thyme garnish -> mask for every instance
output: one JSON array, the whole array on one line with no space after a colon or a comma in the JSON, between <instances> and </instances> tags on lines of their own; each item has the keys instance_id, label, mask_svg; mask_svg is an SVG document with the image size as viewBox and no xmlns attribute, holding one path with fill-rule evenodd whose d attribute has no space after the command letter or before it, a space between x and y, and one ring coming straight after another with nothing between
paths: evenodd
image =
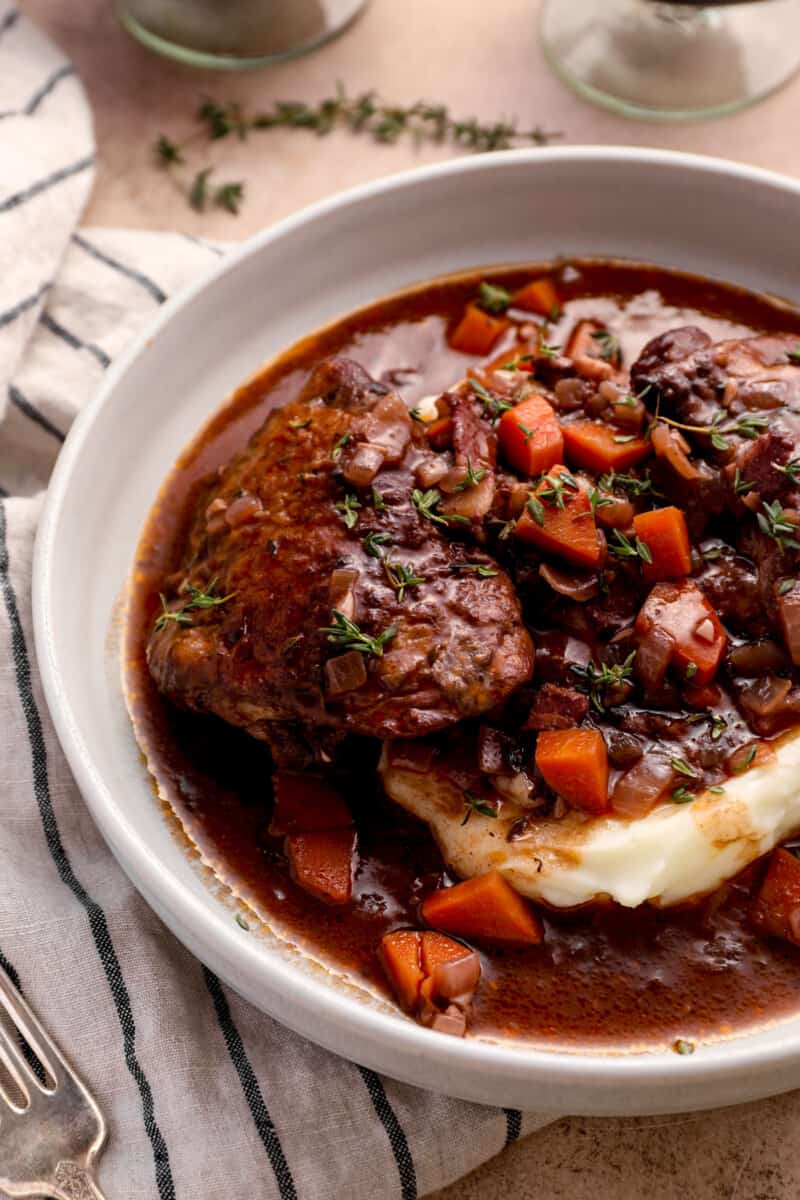
<instances>
[{"instance_id":1,"label":"thyme garnish","mask_svg":"<svg viewBox=\"0 0 800 1200\"><path fill-rule=\"evenodd\" d=\"M352 439L352 432L345 432L335 443L332 452L332 457L334 461L338 461L341 457L343 449L349 444Z\"/></svg>"},{"instance_id":2,"label":"thyme garnish","mask_svg":"<svg viewBox=\"0 0 800 1200\"><path fill-rule=\"evenodd\" d=\"M689 778L694 779L698 777L694 768L682 757L674 757L670 759L670 764L674 771Z\"/></svg>"},{"instance_id":3,"label":"thyme garnish","mask_svg":"<svg viewBox=\"0 0 800 1200\"><path fill-rule=\"evenodd\" d=\"M596 356L606 361L612 362L620 357L620 343L617 336L607 330L595 330L590 335L597 345L597 352Z\"/></svg>"},{"instance_id":4,"label":"thyme garnish","mask_svg":"<svg viewBox=\"0 0 800 1200\"><path fill-rule=\"evenodd\" d=\"M609 550L616 556L622 558L639 558L646 564L652 564L652 555L648 546L637 536L632 540L616 528L613 532L615 543L609 543Z\"/></svg>"},{"instance_id":5,"label":"thyme garnish","mask_svg":"<svg viewBox=\"0 0 800 1200\"><path fill-rule=\"evenodd\" d=\"M451 523L469 523L469 518L458 514L441 514L436 511L441 498L441 492L435 487L424 492L416 488L412 493L412 503L420 515L434 523L441 524L446 526Z\"/></svg>"},{"instance_id":6,"label":"thyme garnish","mask_svg":"<svg viewBox=\"0 0 800 1200\"><path fill-rule=\"evenodd\" d=\"M397 593L397 600L402 604L406 588L416 587L425 582L425 577L415 575L412 564L391 563L384 558L383 563L385 572L390 585Z\"/></svg>"},{"instance_id":7,"label":"thyme garnish","mask_svg":"<svg viewBox=\"0 0 800 1200\"><path fill-rule=\"evenodd\" d=\"M778 500L771 503L762 502L763 511L756 514L757 522L761 532L774 539L781 550L791 549L800 550L800 541L793 535L799 532L798 526L788 520Z\"/></svg>"},{"instance_id":8,"label":"thyme garnish","mask_svg":"<svg viewBox=\"0 0 800 1200\"><path fill-rule=\"evenodd\" d=\"M486 469L480 469L476 471L472 468L471 459L467 457L466 473L462 481L453 488L454 492L461 492L470 489L480 483L486 475Z\"/></svg>"},{"instance_id":9,"label":"thyme garnish","mask_svg":"<svg viewBox=\"0 0 800 1200\"><path fill-rule=\"evenodd\" d=\"M154 146L156 162L174 175L194 207L204 208L209 201L231 213L238 213L244 190L243 182L227 182L210 191L207 182L213 168L206 166L187 185L183 172L190 143L205 134L208 142L213 143L232 136L245 141L252 132L279 129L304 130L319 137L329 135L334 129L344 129L355 135L366 136L380 144L393 144L407 136L417 144L429 142L475 152L509 149L521 144L545 145L561 135L538 126L521 128L516 119L482 122L473 117L464 119L455 117L447 106L420 100L406 107L389 103L373 90L352 96L338 83L335 94L314 104L301 101L278 101L265 111L247 113L238 102L222 103L210 97L203 100L195 114L201 128L181 142L161 133ZM199 175L204 175L203 183L196 185Z\"/></svg>"},{"instance_id":10,"label":"thyme garnish","mask_svg":"<svg viewBox=\"0 0 800 1200\"><path fill-rule=\"evenodd\" d=\"M451 563L449 569L456 574L465 571L473 572L477 575L483 578L494 577L499 574L498 570L486 564L482 563L459 562L457 563Z\"/></svg>"},{"instance_id":11,"label":"thyme garnish","mask_svg":"<svg viewBox=\"0 0 800 1200\"><path fill-rule=\"evenodd\" d=\"M511 294L504 288L484 281L479 284L477 303L480 308L491 314L503 314L512 303Z\"/></svg>"},{"instance_id":12,"label":"thyme garnish","mask_svg":"<svg viewBox=\"0 0 800 1200\"><path fill-rule=\"evenodd\" d=\"M474 794L470 791L466 791L464 804L465 814L461 823L462 826L466 825L474 812L493 818L497 818L497 811L490 803L483 798Z\"/></svg>"},{"instance_id":13,"label":"thyme garnish","mask_svg":"<svg viewBox=\"0 0 800 1200\"><path fill-rule=\"evenodd\" d=\"M170 610L164 595L160 594L162 612L155 618L154 629L159 632L163 630L170 621L180 625L189 625L193 622L188 614L192 611L216 607L225 603L235 596L235 591L221 597L214 594L218 579L215 575L205 591L189 585L188 590L192 598L178 609Z\"/></svg>"},{"instance_id":14,"label":"thyme garnish","mask_svg":"<svg viewBox=\"0 0 800 1200\"><path fill-rule=\"evenodd\" d=\"M785 464L781 465L777 463L772 464L777 470L786 475L789 480L795 484L800 483L800 458L795 457L791 459ZM799 349L798 354L800 356L800 351ZM800 362L800 357L797 358Z\"/></svg>"},{"instance_id":15,"label":"thyme garnish","mask_svg":"<svg viewBox=\"0 0 800 1200\"><path fill-rule=\"evenodd\" d=\"M547 502L549 506L558 508L564 512L566 506L566 499L573 499L575 494L579 491L579 485L573 476L568 471L563 471L556 475L544 475L536 494L539 499ZM571 496L565 498L566 491L572 492ZM542 488L541 483L546 485Z\"/></svg>"},{"instance_id":16,"label":"thyme garnish","mask_svg":"<svg viewBox=\"0 0 800 1200\"><path fill-rule=\"evenodd\" d=\"M641 479L629 474L618 473L612 470L602 475L598 481L601 488L606 491L613 492L616 487L620 488L633 499L639 498L646 494L653 497L659 498L660 494L654 487L652 479L647 475Z\"/></svg>"},{"instance_id":17,"label":"thyme garnish","mask_svg":"<svg viewBox=\"0 0 800 1200\"><path fill-rule=\"evenodd\" d=\"M319 628L320 633L326 634L329 642L341 649L382 657L384 645L396 635L398 628L394 623L388 627L375 638L366 634L340 610L333 608L332 613L333 625Z\"/></svg>"},{"instance_id":18,"label":"thyme garnish","mask_svg":"<svg viewBox=\"0 0 800 1200\"><path fill-rule=\"evenodd\" d=\"M633 650L621 664L610 666L602 662L599 667L591 660L585 666L572 665L571 670L582 682L582 689L588 694L592 707L600 714L605 713L608 705L605 694L611 687L630 680L632 676L636 650Z\"/></svg>"},{"instance_id":19,"label":"thyme garnish","mask_svg":"<svg viewBox=\"0 0 800 1200\"><path fill-rule=\"evenodd\" d=\"M348 493L343 501L336 502L333 507L341 514L345 525L349 530L356 526L358 519L358 510L362 507L360 502L355 494Z\"/></svg>"},{"instance_id":20,"label":"thyme garnish","mask_svg":"<svg viewBox=\"0 0 800 1200\"><path fill-rule=\"evenodd\" d=\"M391 542L391 538L390 534L383 532L368 532L363 539L363 545L366 553L371 557L378 559L382 559L383 555L381 547Z\"/></svg>"},{"instance_id":21,"label":"thyme garnish","mask_svg":"<svg viewBox=\"0 0 800 1200\"><path fill-rule=\"evenodd\" d=\"M469 378L468 382L472 391L483 404L486 412L493 424L506 411L512 408L512 405L489 392L482 384L475 380Z\"/></svg>"}]
</instances>

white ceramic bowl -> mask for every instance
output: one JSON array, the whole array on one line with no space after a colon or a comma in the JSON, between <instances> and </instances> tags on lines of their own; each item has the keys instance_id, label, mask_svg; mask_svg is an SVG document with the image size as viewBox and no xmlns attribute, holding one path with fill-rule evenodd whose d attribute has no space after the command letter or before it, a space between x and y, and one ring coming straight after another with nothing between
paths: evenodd
<instances>
[{"instance_id":1,"label":"white ceramic bowl","mask_svg":"<svg viewBox=\"0 0 800 1200\"><path fill-rule=\"evenodd\" d=\"M751 1099L800 1085L800 1017L755 1034L700 1047L691 1058L666 1052L637 1054L563 1053L516 1044L435 1036L364 993L345 985L270 938L247 935L169 831L141 766L124 705L113 629L116 610L146 513L179 451L228 393L266 359L325 321L411 282L454 269L567 254L619 255L685 268L800 301L800 263L794 235L800 213L800 186L787 178L711 159L616 148L566 148L476 156L390 178L321 203L277 225L229 256L201 282L166 304L136 344L108 372L102 387L76 422L59 457L39 534L34 579L36 647L48 703L74 775L106 840L140 891L178 938L249 1000L290 1027L335 1051L403 1080L473 1100L540 1110L611 1114L677 1111Z\"/></svg>"}]
</instances>

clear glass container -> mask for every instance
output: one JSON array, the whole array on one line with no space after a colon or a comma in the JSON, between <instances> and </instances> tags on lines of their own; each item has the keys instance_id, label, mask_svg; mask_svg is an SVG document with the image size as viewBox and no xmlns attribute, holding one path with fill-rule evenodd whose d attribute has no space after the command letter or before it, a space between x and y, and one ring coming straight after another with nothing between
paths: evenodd
<instances>
[{"instance_id":1,"label":"clear glass container","mask_svg":"<svg viewBox=\"0 0 800 1200\"><path fill-rule=\"evenodd\" d=\"M131 34L150 49L188 64L206 68L233 69L257 67L291 58L311 50L338 34L357 16L367 0L115 0L116 10L123 25Z\"/></svg>"},{"instance_id":2,"label":"clear glass container","mask_svg":"<svg viewBox=\"0 0 800 1200\"><path fill-rule=\"evenodd\" d=\"M694 119L729 113L748 106L784 84L800 67L800 0L753 0L749 2L663 3L658 0L545 0L542 13L542 35L545 54L553 68L573 89L591 101L632 117L660 120Z\"/></svg>"}]
</instances>

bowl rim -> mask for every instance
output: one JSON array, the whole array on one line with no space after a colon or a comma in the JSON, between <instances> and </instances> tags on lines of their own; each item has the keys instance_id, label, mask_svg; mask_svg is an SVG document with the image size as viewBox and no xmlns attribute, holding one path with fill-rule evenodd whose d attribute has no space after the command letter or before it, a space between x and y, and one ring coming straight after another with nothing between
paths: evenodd
<instances>
[{"instance_id":1,"label":"bowl rim","mask_svg":"<svg viewBox=\"0 0 800 1200\"><path fill-rule=\"evenodd\" d=\"M39 524L34 552L32 601L35 648L45 697L60 742L83 797L115 857L143 895L175 933L222 976L230 980L229 965L264 983L263 995L283 990L291 1000L291 1015L281 1014L277 1019L332 1050L342 1053L330 1031L336 1028L348 1036L348 1047L359 1046L357 1060L411 1083L420 1082L411 1064L421 1057L441 1071L443 1090L475 1100L480 1096L463 1081L464 1068L502 1075L511 1083L546 1084L575 1087L579 1111L613 1111L602 1097L637 1083L659 1091L665 1103L635 1111L682 1111L693 1106L689 1094L676 1106L666 1098L680 1080L687 1090L700 1079L720 1084L746 1071L762 1080L759 1095L771 1094L770 1073L781 1066L784 1090L800 1082L800 1020L792 1017L780 1023L784 1034L765 1046L753 1042L762 1029L702 1044L702 1054L685 1058L665 1049L636 1052L535 1045L530 1043L436 1037L412 1021L359 1002L296 968L265 948L258 938L242 938L224 905L206 906L179 877L159 870L159 863L95 769L69 705L52 634L51 570L54 541L69 498L70 482L94 422L124 376L155 336L193 299L252 256L298 228L387 193L413 189L419 182L492 170L497 166L573 161L584 164L634 164L728 178L800 197L800 182L771 170L685 152L618 146L571 146L513 150L458 158L381 177L308 205L241 243L162 305L105 373L102 383L75 419L55 464ZM382 1046L409 1064L408 1069L387 1067ZM547 1095L531 1095L538 1108L548 1108ZM252 991L238 988L258 1005ZM786 1081L787 1067L796 1072Z\"/></svg>"}]
</instances>

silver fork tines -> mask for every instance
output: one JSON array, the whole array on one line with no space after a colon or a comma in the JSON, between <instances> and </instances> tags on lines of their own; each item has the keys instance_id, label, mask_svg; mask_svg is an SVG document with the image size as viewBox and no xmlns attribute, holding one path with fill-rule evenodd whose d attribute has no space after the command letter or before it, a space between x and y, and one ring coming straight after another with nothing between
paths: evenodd
<instances>
[{"instance_id":1,"label":"silver fork tines","mask_svg":"<svg viewBox=\"0 0 800 1200\"><path fill-rule=\"evenodd\" d=\"M107 1132L105 1120L91 1095L4 971L0 967L0 1061L26 1103L22 1104L12 1097L0 1079L0 1190L12 1197L50 1196L58 1200L104 1200L92 1174L94 1161L104 1145ZM21 1047L15 1031L22 1037L43 1066L47 1079L43 1084Z\"/></svg>"}]
</instances>

